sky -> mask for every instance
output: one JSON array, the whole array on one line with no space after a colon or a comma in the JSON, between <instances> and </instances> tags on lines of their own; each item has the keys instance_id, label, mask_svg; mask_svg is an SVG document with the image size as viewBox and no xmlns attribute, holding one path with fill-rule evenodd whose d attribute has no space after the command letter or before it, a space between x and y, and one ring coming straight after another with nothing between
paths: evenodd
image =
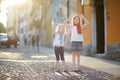
<instances>
[{"instance_id":1,"label":"sky","mask_svg":"<svg viewBox=\"0 0 120 80\"><path fill-rule=\"evenodd\" d=\"M7 21L7 17L6 15L7 11L6 8L9 6L13 6L25 3L27 0L3 0L3 1L0 6L1 6L0 18L0 22L3 23L3 24L6 28Z\"/></svg>"}]
</instances>

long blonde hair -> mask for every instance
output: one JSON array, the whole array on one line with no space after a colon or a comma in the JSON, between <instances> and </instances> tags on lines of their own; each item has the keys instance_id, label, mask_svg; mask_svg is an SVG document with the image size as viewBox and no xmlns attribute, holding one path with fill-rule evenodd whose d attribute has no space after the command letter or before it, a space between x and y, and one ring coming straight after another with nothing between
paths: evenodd
<instances>
[{"instance_id":1,"label":"long blonde hair","mask_svg":"<svg viewBox=\"0 0 120 80\"><path fill-rule=\"evenodd\" d=\"M57 33L59 29L60 27L61 25L63 29L63 33L65 33L66 29L63 24L58 24L56 30Z\"/></svg>"}]
</instances>

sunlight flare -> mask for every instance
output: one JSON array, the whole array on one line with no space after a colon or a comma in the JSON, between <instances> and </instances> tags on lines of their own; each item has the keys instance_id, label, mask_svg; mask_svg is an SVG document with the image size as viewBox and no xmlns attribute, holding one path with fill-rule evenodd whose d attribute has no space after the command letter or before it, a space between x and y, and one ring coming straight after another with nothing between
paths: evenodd
<instances>
[{"instance_id":1,"label":"sunlight flare","mask_svg":"<svg viewBox=\"0 0 120 80\"><path fill-rule=\"evenodd\" d=\"M5 0L5 4L8 5L17 5L25 3L27 0Z\"/></svg>"}]
</instances>

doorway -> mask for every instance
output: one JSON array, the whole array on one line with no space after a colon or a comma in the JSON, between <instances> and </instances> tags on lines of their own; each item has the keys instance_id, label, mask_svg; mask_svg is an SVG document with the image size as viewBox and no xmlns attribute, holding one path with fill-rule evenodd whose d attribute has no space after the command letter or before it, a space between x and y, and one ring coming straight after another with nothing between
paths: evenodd
<instances>
[{"instance_id":1,"label":"doorway","mask_svg":"<svg viewBox=\"0 0 120 80\"><path fill-rule=\"evenodd\" d=\"M105 33L104 26L105 28L104 21L104 0L95 0L95 4L96 14L96 39L97 43L96 41L96 47L97 53L104 53L105 51Z\"/></svg>"}]
</instances>

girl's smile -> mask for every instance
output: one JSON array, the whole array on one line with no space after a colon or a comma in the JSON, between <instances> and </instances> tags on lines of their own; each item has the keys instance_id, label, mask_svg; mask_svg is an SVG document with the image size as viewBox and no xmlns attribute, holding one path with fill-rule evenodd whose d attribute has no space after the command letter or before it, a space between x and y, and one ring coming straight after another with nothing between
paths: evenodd
<instances>
[{"instance_id":1,"label":"girl's smile","mask_svg":"<svg viewBox=\"0 0 120 80\"><path fill-rule=\"evenodd\" d=\"M80 21L79 17L75 17L73 21L75 24L78 24Z\"/></svg>"}]
</instances>

